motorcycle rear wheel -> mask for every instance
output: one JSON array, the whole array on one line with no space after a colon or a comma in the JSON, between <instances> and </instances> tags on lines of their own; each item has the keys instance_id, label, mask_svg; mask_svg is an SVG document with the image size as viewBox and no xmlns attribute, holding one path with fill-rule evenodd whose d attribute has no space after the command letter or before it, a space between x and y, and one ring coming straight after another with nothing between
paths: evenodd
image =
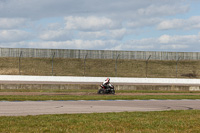
<instances>
[{"instance_id":1,"label":"motorcycle rear wheel","mask_svg":"<svg viewBox=\"0 0 200 133\"><path fill-rule=\"evenodd\" d=\"M98 94L104 94L105 93L103 89L99 89L98 92Z\"/></svg>"}]
</instances>

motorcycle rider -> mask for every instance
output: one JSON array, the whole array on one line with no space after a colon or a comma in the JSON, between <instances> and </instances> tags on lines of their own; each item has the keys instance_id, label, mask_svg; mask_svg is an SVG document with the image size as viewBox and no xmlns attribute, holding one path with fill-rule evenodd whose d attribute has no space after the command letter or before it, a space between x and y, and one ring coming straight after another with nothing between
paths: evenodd
<instances>
[{"instance_id":1,"label":"motorcycle rider","mask_svg":"<svg viewBox=\"0 0 200 133\"><path fill-rule=\"evenodd\" d=\"M102 86L103 84L103 88L108 89L109 89L110 84L111 86L110 82L110 78L108 78L103 82Z\"/></svg>"},{"instance_id":2,"label":"motorcycle rider","mask_svg":"<svg viewBox=\"0 0 200 133\"><path fill-rule=\"evenodd\" d=\"M98 94L115 94L114 86L110 83L110 78L107 78L100 86L102 87L98 90Z\"/></svg>"}]
</instances>

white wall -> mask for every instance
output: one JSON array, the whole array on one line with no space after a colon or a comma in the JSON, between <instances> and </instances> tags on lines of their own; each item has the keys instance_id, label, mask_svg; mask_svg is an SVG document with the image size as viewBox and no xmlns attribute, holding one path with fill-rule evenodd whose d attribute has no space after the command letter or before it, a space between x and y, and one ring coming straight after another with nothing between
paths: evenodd
<instances>
[{"instance_id":1,"label":"white wall","mask_svg":"<svg viewBox=\"0 0 200 133\"><path fill-rule=\"evenodd\" d=\"M30 83L30 82L34 83L35 81L35 84L45 82L43 83L47 82L48 84L61 83L90 83L92 84L97 83L101 83L108 77L85 77L67 76L28 76L10 75L0 75L0 83L9 82L21 82L25 83L26 82ZM126 78L114 77L110 77L111 81L111 83L116 84L150 84L173 85L200 85L200 79L181 79L163 78Z\"/></svg>"}]
</instances>

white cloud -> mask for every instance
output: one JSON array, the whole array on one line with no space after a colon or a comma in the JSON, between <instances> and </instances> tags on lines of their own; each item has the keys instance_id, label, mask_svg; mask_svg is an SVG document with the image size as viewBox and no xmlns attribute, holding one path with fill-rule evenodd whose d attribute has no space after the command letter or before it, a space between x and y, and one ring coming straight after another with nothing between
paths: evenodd
<instances>
[{"instance_id":1,"label":"white cloud","mask_svg":"<svg viewBox=\"0 0 200 133\"><path fill-rule=\"evenodd\" d=\"M121 26L120 23L115 22L112 20L108 18L104 17L97 17L93 16L85 17L76 17L70 16L65 18L66 22L66 29L71 30L78 30L95 31L107 29L112 29L119 28Z\"/></svg>"},{"instance_id":2,"label":"white cloud","mask_svg":"<svg viewBox=\"0 0 200 133\"><path fill-rule=\"evenodd\" d=\"M9 29L22 27L26 24L27 20L23 18L0 18L0 29Z\"/></svg>"},{"instance_id":3,"label":"white cloud","mask_svg":"<svg viewBox=\"0 0 200 133\"><path fill-rule=\"evenodd\" d=\"M154 3L154 6L153 4L149 6L146 8L142 8L138 10L138 14L144 16L162 16L175 15L179 13L184 13L188 11L189 9L189 7L187 6L182 5L182 6L177 7L176 3L175 5L168 4L164 5L160 4L161 5Z\"/></svg>"},{"instance_id":4,"label":"white cloud","mask_svg":"<svg viewBox=\"0 0 200 133\"><path fill-rule=\"evenodd\" d=\"M179 36L177 35L175 36L164 35L162 36L158 39L159 41L159 43L164 44L183 44L188 45L196 43L198 43L199 40L200 42L200 38L199 35L189 35Z\"/></svg>"},{"instance_id":5,"label":"white cloud","mask_svg":"<svg viewBox=\"0 0 200 133\"><path fill-rule=\"evenodd\" d=\"M187 51L200 51L200 46L199 48L200 40L200 33L197 35L191 35L177 36L179 35L173 36L167 35L163 35L157 38L148 38L136 40L132 40L124 42L119 41L115 40L82 40L78 39L65 41L48 41L28 42L24 41L18 42L10 42L4 43L0 46L15 47L21 47L36 48L40 47L41 48L55 48L76 49L84 49L113 50L127 50L132 51L130 50L137 51Z\"/></svg>"},{"instance_id":6,"label":"white cloud","mask_svg":"<svg viewBox=\"0 0 200 133\"><path fill-rule=\"evenodd\" d=\"M185 0L151 0L153 1L145 0L139 0L141 1L135 0L100 0L102 1L96 0L41 0L6 0L4 1L0 1L0 17L11 17L36 18L43 18L59 16L70 16L72 15L81 16L85 14L92 16L97 16L114 17L120 19L120 18L127 19L131 17L135 14L137 16L142 15L146 16L150 16L154 15L159 16L174 15L178 13L185 13L188 9L187 5L185 4Z\"/></svg>"},{"instance_id":7,"label":"white cloud","mask_svg":"<svg viewBox=\"0 0 200 133\"><path fill-rule=\"evenodd\" d=\"M126 23L126 26L132 28L139 28L147 26L152 26L157 24L161 22L163 20L160 18L143 18L141 19L133 20Z\"/></svg>"},{"instance_id":8,"label":"white cloud","mask_svg":"<svg viewBox=\"0 0 200 133\"><path fill-rule=\"evenodd\" d=\"M192 16L194 17L190 17L189 19L175 19L162 21L157 27L157 29L162 30L177 29L191 30L192 29L200 28L200 16Z\"/></svg>"},{"instance_id":9,"label":"white cloud","mask_svg":"<svg viewBox=\"0 0 200 133\"><path fill-rule=\"evenodd\" d=\"M27 42L23 41L19 42L15 42L3 43L5 44L0 46L3 47L10 47L8 46L14 47L18 46L19 47L25 47L26 45L26 48L39 48L37 47L44 48L54 48L59 49L57 48L74 49L112 49L113 45L117 44L120 42L113 40L109 40L105 41L99 40L71 40L69 41L59 41L61 42L54 41L50 41L32 42Z\"/></svg>"},{"instance_id":10,"label":"white cloud","mask_svg":"<svg viewBox=\"0 0 200 133\"><path fill-rule=\"evenodd\" d=\"M95 31L93 32L79 32L78 35L81 39L87 39L94 40L103 38L107 35L106 31Z\"/></svg>"},{"instance_id":11,"label":"white cloud","mask_svg":"<svg viewBox=\"0 0 200 133\"><path fill-rule=\"evenodd\" d=\"M181 49L185 49L189 48L189 46L184 44L180 45L182 44L178 45L180 44L172 44L168 45L163 45L159 48L162 50L163 49L173 49L177 50Z\"/></svg>"},{"instance_id":12,"label":"white cloud","mask_svg":"<svg viewBox=\"0 0 200 133\"><path fill-rule=\"evenodd\" d=\"M169 43L170 39L170 36L168 35L162 35L162 36L158 38L160 39L158 39L160 43L164 43L162 44L166 43Z\"/></svg>"},{"instance_id":13,"label":"white cloud","mask_svg":"<svg viewBox=\"0 0 200 133\"><path fill-rule=\"evenodd\" d=\"M190 8L192 7L192 3L185 0L122 0L62 0L31 0L0 0L0 45L14 47L54 48L66 48L89 49L108 49L131 50L190 50L195 47L198 49L199 39L200 35L188 35L182 36L178 34L186 34L176 31L176 36L169 35L170 33L175 34L170 31L164 31L167 29L177 29L192 30L187 34L197 32L200 27L200 16L191 16ZM186 13L191 17L187 19L178 19L177 16L181 17ZM171 20L168 20L164 17L171 18ZM134 39L130 41L133 37Z\"/></svg>"},{"instance_id":14,"label":"white cloud","mask_svg":"<svg viewBox=\"0 0 200 133\"><path fill-rule=\"evenodd\" d=\"M110 38L119 40L123 39L124 36L128 33L127 29L118 29L116 30L110 30L110 34L109 32L108 37L110 35L109 39Z\"/></svg>"},{"instance_id":15,"label":"white cloud","mask_svg":"<svg viewBox=\"0 0 200 133\"><path fill-rule=\"evenodd\" d=\"M72 33L69 32L65 30L49 30L42 32L39 36L39 38L45 41L63 41L68 40L72 38Z\"/></svg>"},{"instance_id":16,"label":"white cloud","mask_svg":"<svg viewBox=\"0 0 200 133\"><path fill-rule=\"evenodd\" d=\"M157 44L156 39L152 38L146 38L148 39L135 40L131 40L127 42L126 42L122 45L120 46L121 50L129 49L134 50L145 50L149 49L150 50L156 48L155 45Z\"/></svg>"},{"instance_id":17,"label":"white cloud","mask_svg":"<svg viewBox=\"0 0 200 133\"><path fill-rule=\"evenodd\" d=\"M85 32L79 32L78 34L79 38L84 39L88 40L86 39L94 40L99 39L106 40L110 40L114 39L115 40L119 40L123 39L123 37L127 34L127 30L125 29L117 29L115 30L105 30L101 31Z\"/></svg>"},{"instance_id":18,"label":"white cloud","mask_svg":"<svg viewBox=\"0 0 200 133\"><path fill-rule=\"evenodd\" d=\"M115 47L120 50L126 50L128 49L133 50L138 50L142 51L145 50L149 50L164 51L162 50L169 51L188 51L188 49L195 51L199 51L200 49L200 47L198 46L200 43L200 33L197 35L191 35L177 36L179 35L173 36L167 35L163 35L157 38L149 38L137 40L131 40L122 44L118 46Z\"/></svg>"},{"instance_id":19,"label":"white cloud","mask_svg":"<svg viewBox=\"0 0 200 133\"><path fill-rule=\"evenodd\" d=\"M13 42L17 41L15 42L27 40L31 38L32 36L31 34L25 31L19 30L1 30L0 33L1 37L0 35L0 42Z\"/></svg>"},{"instance_id":20,"label":"white cloud","mask_svg":"<svg viewBox=\"0 0 200 133\"><path fill-rule=\"evenodd\" d=\"M47 30L58 30L63 29L61 25L61 23L51 23L47 25Z\"/></svg>"}]
</instances>

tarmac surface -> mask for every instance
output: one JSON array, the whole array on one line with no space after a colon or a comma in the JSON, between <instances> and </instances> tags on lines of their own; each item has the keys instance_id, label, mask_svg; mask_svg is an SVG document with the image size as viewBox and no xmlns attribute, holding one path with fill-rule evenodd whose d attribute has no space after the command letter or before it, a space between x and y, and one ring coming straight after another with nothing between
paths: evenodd
<instances>
[{"instance_id":1,"label":"tarmac surface","mask_svg":"<svg viewBox=\"0 0 200 133\"><path fill-rule=\"evenodd\" d=\"M200 110L200 100L112 100L108 101L104 100L96 101L83 101L79 100L81 101L21 101L16 101L12 102L6 101L0 101L0 116L22 116L33 115L54 114L64 114L85 113L97 113L116 112L123 112L128 111L126 112L143 111L157 111L178 110Z\"/></svg>"}]
</instances>

